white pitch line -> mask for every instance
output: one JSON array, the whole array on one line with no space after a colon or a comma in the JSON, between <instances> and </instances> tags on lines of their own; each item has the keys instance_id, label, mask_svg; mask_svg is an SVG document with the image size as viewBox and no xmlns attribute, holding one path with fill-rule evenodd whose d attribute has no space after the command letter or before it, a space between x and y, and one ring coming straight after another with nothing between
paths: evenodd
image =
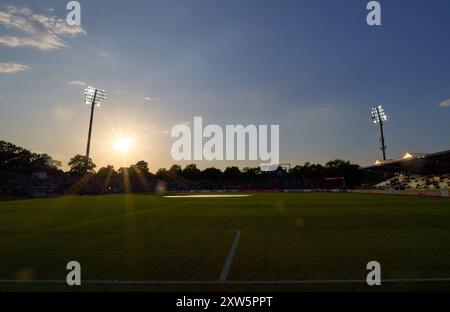
<instances>
[{"instance_id":1,"label":"white pitch line","mask_svg":"<svg viewBox=\"0 0 450 312\"><path fill-rule=\"evenodd\" d=\"M240 238L241 234L241 230L238 230L227 258L224 264L224 266L222 272L220 276L219 281L226 281L232 263L235 255Z\"/></svg>"},{"instance_id":2,"label":"white pitch line","mask_svg":"<svg viewBox=\"0 0 450 312\"><path fill-rule=\"evenodd\" d=\"M325 279L321 280L243 280L165 280L82 280L80 284L99 285L161 285L165 284L169 285L174 284L210 284L208 285L217 284L295 284L307 284L311 285L318 284L366 284L366 280L358 279L342 279L328 280ZM391 279L382 279L381 283L417 283L450 282L450 278L395 278ZM0 279L0 284L67 284L65 280L26 280L4 279Z\"/></svg>"},{"instance_id":3,"label":"white pitch line","mask_svg":"<svg viewBox=\"0 0 450 312\"><path fill-rule=\"evenodd\" d=\"M234 198L249 197L253 195L241 195L217 194L204 194L202 195L170 195L164 196L162 197L169 198Z\"/></svg>"}]
</instances>

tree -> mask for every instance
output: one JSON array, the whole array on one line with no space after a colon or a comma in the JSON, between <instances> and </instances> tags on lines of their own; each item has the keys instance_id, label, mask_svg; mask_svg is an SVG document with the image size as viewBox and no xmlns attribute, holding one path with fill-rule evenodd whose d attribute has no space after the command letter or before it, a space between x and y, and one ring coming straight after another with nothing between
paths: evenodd
<instances>
[{"instance_id":1,"label":"tree","mask_svg":"<svg viewBox=\"0 0 450 312\"><path fill-rule=\"evenodd\" d=\"M61 166L61 162L53 159L52 157L47 154L39 154L35 153L6 141L0 141L0 171L28 174L37 171L44 171L48 173L55 173Z\"/></svg>"},{"instance_id":2,"label":"tree","mask_svg":"<svg viewBox=\"0 0 450 312\"><path fill-rule=\"evenodd\" d=\"M240 179L241 177L241 172L238 167L232 166L234 167L228 167L225 169L223 174L225 179L231 181L236 181Z\"/></svg>"},{"instance_id":3,"label":"tree","mask_svg":"<svg viewBox=\"0 0 450 312\"><path fill-rule=\"evenodd\" d=\"M110 176L115 173L114 167L112 165L108 165L105 167L100 168L96 174L96 176L103 178L108 178L106 177Z\"/></svg>"},{"instance_id":4,"label":"tree","mask_svg":"<svg viewBox=\"0 0 450 312\"><path fill-rule=\"evenodd\" d=\"M201 171L197 168L196 164L189 164L184 168L182 172L182 176L187 179L193 180L197 180L199 179L201 175Z\"/></svg>"},{"instance_id":5,"label":"tree","mask_svg":"<svg viewBox=\"0 0 450 312\"><path fill-rule=\"evenodd\" d=\"M219 181L222 175L222 171L219 169L212 167L208 168L204 169L201 174L203 180Z\"/></svg>"},{"instance_id":6,"label":"tree","mask_svg":"<svg viewBox=\"0 0 450 312\"><path fill-rule=\"evenodd\" d=\"M360 166L355 164L351 164L350 161L345 161L337 159L336 160L330 161L326 163L325 167L327 171L327 175L331 177L344 177L348 186L350 187L360 185L362 181L362 173L360 169Z\"/></svg>"},{"instance_id":7,"label":"tree","mask_svg":"<svg viewBox=\"0 0 450 312\"><path fill-rule=\"evenodd\" d=\"M242 172L242 176L244 180L248 182L250 181L254 181L257 179L261 172L260 173L260 168L253 168L245 167Z\"/></svg>"},{"instance_id":8,"label":"tree","mask_svg":"<svg viewBox=\"0 0 450 312\"><path fill-rule=\"evenodd\" d=\"M165 168L161 168L157 170L156 174L155 174L158 179L163 180L167 178L168 177L168 173L166 169Z\"/></svg>"},{"instance_id":9,"label":"tree","mask_svg":"<svg viewBox=\"0 0 450 312\"><path fill-rule=\"evenodd\" d=\"M19 173L24 173L28 168L31 161L31 157L32 153L27 150L17 146L9 142L4 141L0 141L0 171Z\"/></svg>"},{"instance_id":10,"label":"tree","mask_svg":"<svg viewBox=\"0 0 450 312\"><path fill-rule=\"evenodd\" d=\"M119 167L117 171L118 175L122 177L126 175L128 176L129 174L130 168L126 167ZM133 167L132 165L131 167Z\"/></svg>"},{"instance_id":11,"label":"tree","mask_svg":"<svg viewBox=\"0 0 450 312\"><path fill-rule=\"evenodd\" d=\"M339 159L334 159L336 160L328 161L325 166L327 169L334 170L343 168L349 165L350 163L348 160L347 162Z\"/></svg>"},{"instance_id":12,"label":"tree","mask_svg":"<svg viewBox=\"0 0 450 312\"><path fill-rule=\"evenodd\" d=\"M47 154L34 154L34 152L31 156L31 162L30 167L32 171L45 171L56 172L61 166L61 162L57 160L55 160L50 156Z\"/></svg>"},{"instance_id":13,"label":"tree","mask_svg":"<svg viewBox=\"0 0 450 312\"><path fill-rule=\"evenodd\" d=\"M148 165L148 163L142 160L138 162L134 165L135 170L139 173L146 175L148 175L150 173Z\"/></svg>"},{"instance_id":14,"label":"tree","mask_svg":"<svg viewBox=\"0 0 450 312\"><path fill-rule=\"evenodd\" d=\"M69 160L68 164L70 168L69 173L74 176L81 176L85 174L86 173L95 173L94 169L96 166L93 162L91 158L88 159L87 170L86 169L86 156L83 156L78 154Z\"/></svg>"},{"instance_id":15,"label":"tree","mask_svg":"<svg viewBox=\"0 0 450 312\"><path fill-rule=\"evenodd\" d=\"M169 172L175 175L176 175L180 176L182 173L182 169L180 165L177 165L175 164L170 167Z\"/></svg>"}]
</instances>

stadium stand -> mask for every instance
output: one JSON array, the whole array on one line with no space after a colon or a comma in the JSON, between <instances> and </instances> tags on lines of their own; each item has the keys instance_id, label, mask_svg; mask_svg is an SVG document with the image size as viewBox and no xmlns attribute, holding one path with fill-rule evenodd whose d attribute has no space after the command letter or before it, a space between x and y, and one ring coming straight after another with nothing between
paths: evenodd
<instances>
[{"instance_id":1,"label":"stadium stand","mask_svg":"<svg viewBox=\"0 0 450 312\"><path fill-rule=\"evenodd\" d=\"M383 194L411 195L430 196L439 196L448 197L450 184L450 150L434 153L427 153L407 152L398 160L375 161L375 165L363 168L365 179L364 183L361 188L353 191L357 192Z\"/></svg>"},{"instance_id":2,"label":"stadium stand","mask_svg":"<svg viewBox=\"0 0 450 312\"><path fill-rule=\"evenodd\" d=\"M426 176L410 174L401 174L401 173L373 186L377 189L383 189L406 190L412 189L423 190L444 190L450 188L450 175L446 174L442 175L430 175Z\"/></svg>"},{"instance_id":3,"label":"stadium stand","mask_svg":"<svg viewBox=\"0 0 450 312\"><path fill-rule=\"evenodd\" d=\"M394 174L403 173L424 175L441 174L446 174L450 173L450 150L434 153L417 153L409 152L405 153L400 160L391 160L381 161L377 160L374 165L362 169L367 171L374 171L383 172L387 174Z\"/></svg>"}]
</instances>

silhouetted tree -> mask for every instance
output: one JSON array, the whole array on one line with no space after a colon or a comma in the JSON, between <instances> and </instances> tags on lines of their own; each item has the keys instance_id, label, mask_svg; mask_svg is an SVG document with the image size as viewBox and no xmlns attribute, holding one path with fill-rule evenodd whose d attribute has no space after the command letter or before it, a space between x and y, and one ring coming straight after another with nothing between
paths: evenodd
<instances>
[{"instance_id":1,"label":"silhouetted tree","mask_svg":"<svg viewBox=\"0 0 450 312\"><path fill-rule=\"evenodd\" d=\"M181 176L182 172L182 167L179 165L178 165L175 164L171 166L169 170L170 173L177 176Z\"/></svg>"},{"instance_id":2,"label":"silhouetted tree","mask_svg":"<svg viewBox=\"0 0 450 312\"><path fill-rule=\"evenodd\" d=\"M148 163L142 160L140 161L138 161L134 166L135 170L140 173L146 175L148 175L150 171L149 170Z\"/></svg>"},{"instance_id":3,"label":"silhouetted tree","mask_svg":"<svg viewBox=\"0 0 450 312\"><path fill-rule=\"evenodd\" d=\"M61 166L61 162L57 160L55 160L50 156L47 154L35 154L33 153L31 157L31 162L30 167L32 171L44 171L49 173L53 173L57 171L58 171Z\"/></svg>"},{"instance_id":4,"label":"silhouetted tree","mask_svg":"<svg viewBox=\"0 0 450 312\"><path fill-rule=\"evenodd\" d=\"M33 153L28 150L5 141L0 141L0 171L27 174L37 171L44 171L48 173L56 173L61 166L61 162L53 159L52 157L47 154L41 154Z\"/></svg>"},{"instance_id":5,"label":"silhouetted tree","mask_svg":"<svg viewBox=\"0 0 450 312\"><path fill-rule=\"evenodd\" d=\"M219 181L222 176L222 171L219 169L212 167L204 169L201 174L203 180L210 180L215 182Z\"/></svg>"},{"instance_id":6,"label":"silhouetted tree","mask_svg":"<svg viewBox=\"0 0 450 312\"><path fill-rule=\"evenodd\" d=\"M163 180L167 178L168 177L168 173L166 169L164 168L159 168L156 173L157 174L155 174L158 179Z\"/></svg>"},{"instance_id":7,"label":"silhouetted tree","mask_svg":"<svg viewBox=\"0 0 450 312\"><path fill-rule=\"evenodd\" d=\"M348 186L356 186L361 184L362 178L362 173L360 169L359 165L352 164L348 161L345 161L337 159L336 160L330 161L326 163L325 167L327 171L327 177L344 177Z\"/></svg>"},{"instance_id":8,"label":"silhouetted tree","mask_svg":"<svg viewBox=\"0 0 450 312\"><path fill-rule=\"evenodd\" d=\"M199 179L201 175L201 171L197 168L196 164L189 164L184 168L182 172L182 176L187 179L193 180L197 180Z\"/></svg>"},{"instance_id":9,"label":"silhouetted tree","mask_svg":"<svg viewBox=\"0 0 450 312\"><path fill-rule=\"evenodd\" d=\"M106 177L114 172L115 172L114 167L111 165L107 165L106 167L102 167L98 170L96 174L97 176Z\"/></svg>"},{"instance_id":10,"label":"silhouetted tree","mask_svg":"<svg viewBox=\"0 0 450 312\"><path fill-rule=\"evenodd\" d=\"M224 171L223 175L226 180L231 181L238 181L241 177L241 172L238 167L232 166L234 167L227 167Z\"/></svg>"},{"instance_id":11,"label":"silhouetted tree","mask_svg":"<svg viewBox=\"0 0 450 312\"><path fill-rule=\"evenodd\" d=\"M87 168L85 164L86 156L80 155L78 154L69 160L68 164L70 168L69 173L70 174L74 176L81 176L85 174L85 173L95 173L94 169L96 166L93 162L91 158L88 159L88 163Z\"/></svg>"}]
</instances>

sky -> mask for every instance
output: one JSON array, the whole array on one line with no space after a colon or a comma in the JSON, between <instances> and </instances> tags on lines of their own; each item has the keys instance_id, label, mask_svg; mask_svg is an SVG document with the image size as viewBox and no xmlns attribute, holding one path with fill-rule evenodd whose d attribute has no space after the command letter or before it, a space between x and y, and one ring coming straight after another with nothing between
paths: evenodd
<instances>
[{"instance_id":1,"label":"sky","mask_svg":"<svg viewBox=\"0 0 450 312\"><path fill-rule=\"evenodd\" d=\"M152 171L178 163L184 165L192 161L177 162L172 159L170 149L175 139L170 136L171 127L181 123L191 125L195 116L202 116L204 124L280 125L280 162L294 165L306 162L321 163L337 158L368 166L381 157L378 128L370 120L371 107L382 104L388 115L385 131L388 158L399 158L405 151L434 152L450 149L450 0L380 0L382 26L369 27L366 22L368 0L227 1L189 0L81 1L81 27L66 24L66 1L2 1L0 5L0 138L40 153L44 152L63 162L65 169L71 156L85 153L90 109L84 104L83 89L90 85L107 90L107 100L95 110L91 154L98 167L107 165L126 166L144 158ZM233 161L198 161L199 168L258 165L259 162ZM112 146L118 137L132 138L133 143L130 152L122 155Z\"/></svg>"}]
</instances>

